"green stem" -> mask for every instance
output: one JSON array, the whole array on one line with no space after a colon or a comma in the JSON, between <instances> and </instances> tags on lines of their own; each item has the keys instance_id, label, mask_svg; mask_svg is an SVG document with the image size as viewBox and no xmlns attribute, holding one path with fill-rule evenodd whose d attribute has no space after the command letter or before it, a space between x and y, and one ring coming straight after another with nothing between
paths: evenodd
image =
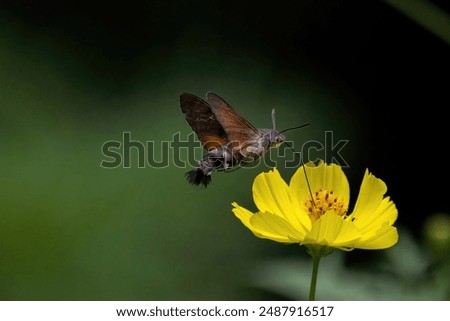
<instances>
[{"instance_id":1,"label":"green stem","mask_svg":"<svg viewBox=\"0 0 450 321\"><path fill-rule=\"evenodd\" d=\"M313 267L311 280L310 289L309 299L310 301L314 301L315 299L316 288L317 282L318 271L320 260L322 256L317 253L314 254L316 255L312 255L313 259Z\"/></svg>"}]
</instances>

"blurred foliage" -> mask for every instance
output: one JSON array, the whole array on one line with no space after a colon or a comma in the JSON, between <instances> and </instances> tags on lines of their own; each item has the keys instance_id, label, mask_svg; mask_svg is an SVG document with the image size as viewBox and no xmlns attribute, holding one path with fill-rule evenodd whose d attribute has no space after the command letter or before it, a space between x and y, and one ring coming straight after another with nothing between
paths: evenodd
<instances>
[{"instance_id":1,"label":"blurred foliage","mask_svg":"<svg viewBox=\"0 0 450 321\"><path fill-rule=\"evenodd\" d=\"M254 169L242 169L235 173L214 175L212 187L205 190L188 185L183 176L188 168L137 168L137 151L132 151L131 168L104 169L99 166L104 157L101 152L102 143L111 140L121 141L123 131L131 131L133 140L162 142L171 140L174 133L181 132L183 138L191 131L179 108L179 93L187 91L203 96L207 90L215 90L232 103L236 109L260 127L271 127L270 111L276 105L278 126L296 126L308 120L324 126L327 122L312 110L312 105L324 104L320 88L302 92L292 89L301 79L285 80L266 64L243 57L224 59L222 55L183 50L168 57L159 56L158 64L152 62L150 70L143 70L137 78L118 94L104 88L98 79L89 79L89 70L80 70L83 66L67 59L51 46L32 40L23 43L19 36L4 30L2 34L1 62L2 137L0 162L4 168L1 185L2 223L0 227L0 299L68 299L237 299L247 297L237 289L241 270L262 251L262 246L245 233L231 212L231 201L251 198L250 188L254 175L267 168L261 165ZM317 137L321 130L319 125L291 135L295 137ZM217 73L206 72L214 66L219 66ZM233 88L245 88L234 93ZM331 104L328 109L339 108Z\"/></svg>"},{"instance_id":2,"label":"blurred foliage","mask_svg":"<svg viewBox=\"0 0 450 321\"><path fill-rule=\"evenodd\" d=\"M438 257L433 258L429 253L434 249L416 244L407 230L400 230L400 242L392 248L382 252L375 262L367 262L356 266L349 266L345 264L345 253L337 251L322 259L319 275L319 283L317 287L317 300L324 300L446 300L450 300L450 258L447 251ZM312 261L310 257L302 259L275 259L257 263L258 272L251 275L254 287L260 287L291 300L308 300ZM447 250L450 245L450 238L446 239Z\"/></svg>"},{"instance_id":3,"label":"blurred foliage","mask_svg":"<svg viewBox=\"0 0 450 321\"><path fill-rule=\"evenodd\" d=\"M309 122L314 125L288 135L298 149L307 139L323 142L325 130L333 130L335 139L349 139L352 147L343 149L343 157L353 168L348 174L359 178L365 167L365 138L370 135L367 117L371 115L356 89L328 70L315 58L285 52L283 47L265 47L269 52L280 51L280 60L272 59L240 38L235 43L225 36L218 39L215 27L200 19L168 26L168 33L157 34L158 44L144 43L145 50L136 55L117 49L127 38L127 33L108 39L113 46L104 48L98 42L106 33L100 16L98 25L89 26L90 16L42 16L43 5L30 3L22 7L38 11L15 16L14 11L0 10L0 165L2 169L0 185L0 300L169 300L274 299L276 292L290 298L301 298L305 292L289 291L254 283L252 273L268 281L277 277L281 267L253 263L263 257L290 257L299 255L297 246L285 247L256 239L245 230L231 212L232 200L251 208L251 184L256 174L267 169L264 165L227 174L216 173L209 189L193 188L183 179L187 168L137 168L136 150L132 151L132 168L105 169L100 167L103 143L112 140L120 141L125 130L131 132L133 140L162 142L171 140L175 132L187 136L191 131L179 108L179 93L188 92L202 96L208 91L216 91L257 127L271 127L270 112L274 106L277 111L277 126L282 129ZM437 267L431 281L414 283L429 272L429 264L412 240L389 251L383 274L373 269L357 273L337 262L330 264L331 260L343 260L337 253L323 260L318 292L319 298L336 299L378 298L401 299L443 299L442 283L435 281L449 276ZM309 271L295 267L296 275L283 271L280 287L286 282L302 285L309 276ZM331 18L334 7L306 21L305 34L311 28L324 28L314 21ZM270 25L265 29L274 40L295 20L287 20L272 34ZM404 261L415 265L402 266L393 256L400 248L408 250ZM159 10L152 11L155 25L164 22L164 5L160 4ZM349 292L336 298L336 286L344 286ZM290 177L295 169L280 168L284 177ZM69 30L83 30L71 38ZM119 19L118 30L128 26ZM233 29L227 36L238 35L239 30ZM381 282L375 291L368 285ZM30 19L36 23L27 25L22 19ZM47 25L40 17L51 18ZM105 8L97 4L98 14ZM295 59L297 70L290 68ZM91 30L98 38L89 38ZM290 42L291 33L283 41ZM356 288L344 284L345 279ZM173 36L175 26L180 32ZM406 288L418 293L411 295ZM171 13L175 19L180 13ZM283 60L285 54L291 63Z\"/></svg>"}]
</instances>

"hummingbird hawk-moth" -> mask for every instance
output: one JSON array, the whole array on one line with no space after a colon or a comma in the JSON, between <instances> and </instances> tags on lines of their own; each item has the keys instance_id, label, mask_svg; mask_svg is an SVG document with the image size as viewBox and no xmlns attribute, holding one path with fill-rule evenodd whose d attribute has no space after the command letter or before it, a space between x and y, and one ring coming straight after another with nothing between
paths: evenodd
<instances>
[{"instance_id":1,"label":"hummingbird hawk-moth","mask_svg":"<svg viewBox=\"0 0 450 321\"><path fill-rule=\"evenodd\" d=\"M260 158L272 147L276 147L285 141L285 136L275 129L275 110L272 110L272 128L256 128L245 119L235 112L231 106L215 93L207 92L206 101L192 94L184 93L180 95L180 105L187 121L197 135L200 141L207 152L199 162L197 168L186 173L187 181L194 185L202 185L207 186L211 181L211 175L213 171L224 171L243 166L254 162Z\"/></svg>"}]
</instances>

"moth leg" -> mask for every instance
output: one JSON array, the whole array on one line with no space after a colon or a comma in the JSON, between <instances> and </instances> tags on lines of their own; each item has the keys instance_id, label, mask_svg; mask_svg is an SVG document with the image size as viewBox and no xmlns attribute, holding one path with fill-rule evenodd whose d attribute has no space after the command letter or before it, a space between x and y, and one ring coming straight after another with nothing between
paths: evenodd
<instances>
[{"instance_id":1,"label":"moth leg","mask_svg":"<svg viewBox=\"0 0 450 321\"><path fill-rule=\"evenodd\" d=\"M224 166L224 170L228 170L230 167L230 169L236 165L234 162L233 152L228 149L229 148L224 148L223 156Z\"/></svg>"}]
</instances>

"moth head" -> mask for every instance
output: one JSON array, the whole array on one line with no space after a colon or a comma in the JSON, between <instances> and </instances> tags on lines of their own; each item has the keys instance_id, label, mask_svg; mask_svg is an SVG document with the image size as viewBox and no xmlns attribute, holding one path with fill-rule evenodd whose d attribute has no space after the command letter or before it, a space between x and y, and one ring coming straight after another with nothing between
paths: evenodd
<instances>
[{"instance_id":1,"label":"moth head","mask_svg":"<svg viewBox=\"0 0 450 321\"><path fill-rule=\"evenodd\" d=\"M274 147L279 147L284 141L285 143L286 138L284 134L282 133L276 132L278 131L273 131L274 138L271 141L271 145Z\"/></svg>"}]
</instances>

